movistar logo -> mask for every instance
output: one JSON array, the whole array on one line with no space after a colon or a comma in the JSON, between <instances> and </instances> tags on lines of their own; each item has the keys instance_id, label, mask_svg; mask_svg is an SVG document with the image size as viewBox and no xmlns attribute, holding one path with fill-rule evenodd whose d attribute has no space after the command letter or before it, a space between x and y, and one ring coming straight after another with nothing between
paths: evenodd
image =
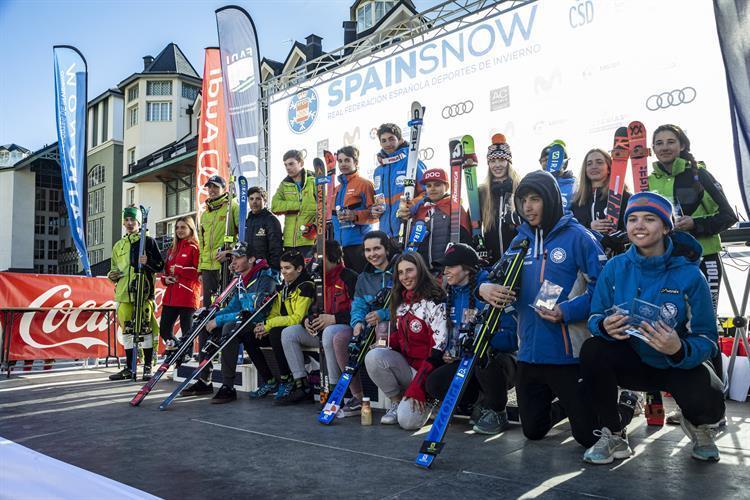
<instances>
[{"instance_id":1,"label":"movistar logo","mask_svg":"<svg viewBox=\"0 0 750 500\"><path fill-rule=\"evenodd\" d=\"M452 67L464 62L468 56L475 58L486 56L495 50L501 43L504 48L510 48L520 35L525 42L531 37L537 7L535 3L527 12L514 12L512 16L500 15L491 20L478 24L470 29L459 32L457 36L447 37L440 41L427 43L415 49L386 60L383 64L372 65L365 71L353 73L332 82L328 88L329 106L334 107L353 98L364 97L373 92L381 91L392 85L410 81L420 76L428 75L440 69Z\"/></svg>"}]
</instances>

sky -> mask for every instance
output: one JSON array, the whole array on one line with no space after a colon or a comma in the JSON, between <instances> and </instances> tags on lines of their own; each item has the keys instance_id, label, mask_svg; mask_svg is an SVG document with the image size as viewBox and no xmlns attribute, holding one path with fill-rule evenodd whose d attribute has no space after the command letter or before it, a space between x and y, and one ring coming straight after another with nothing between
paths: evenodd
<instances>
[{"instance_id":1,"label":"sky","mask_svg":"<svg viewBox=\"0 0 750 500\"><path fill-rule=\"evenodd\" d=\"M52 45L65 44L76 46L86 57L89 71L88 98L93 98L143 68L142 56L149 55L155 56L171 41L180 47L201 76L203 67L203 48L218 45L214 10L225 5L234 4L244 7L253 18L258 31L261 56L280 61L285 60L294 39L304 43L304 38L313 32L323 38L323 50L330 51L343 45L342 22L349 19L350 0L248 0L233 2L229 0L0 0L0 144L15 143L33 151L57 140L55 131ZM440 3L435 0L415 0L415 4L420 11Z\"/></svg>"}]
</instances>

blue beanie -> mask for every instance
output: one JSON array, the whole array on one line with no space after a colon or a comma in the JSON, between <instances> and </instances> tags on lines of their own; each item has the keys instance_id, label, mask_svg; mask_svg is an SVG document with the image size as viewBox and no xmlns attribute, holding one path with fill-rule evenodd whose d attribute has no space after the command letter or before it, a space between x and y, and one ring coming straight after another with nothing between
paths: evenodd
<instances>
[{"instance_id":1,"label":"blue beanie","mask_svg":"<svg viewBox=\"0 0 750 500\"><path fill-rule=\"evenodd\" d=\"M643 211L652 213L661 218L665 225L670 231L674 229L674 225L672 215L673 209L672 203L666 198L654 192L641 192L630 196L625 213L626 222L630 214L634 212L639 212Z\"/></svg>"}]
</instances>

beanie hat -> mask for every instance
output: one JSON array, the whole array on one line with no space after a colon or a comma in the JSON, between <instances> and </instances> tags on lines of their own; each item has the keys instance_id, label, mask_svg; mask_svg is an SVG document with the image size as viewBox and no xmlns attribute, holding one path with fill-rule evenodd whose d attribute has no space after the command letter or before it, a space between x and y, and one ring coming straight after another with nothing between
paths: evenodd
<instances>
[{"instance_id":1,"label":"beanie hat","mask_svg":"<svg viewBox=\"0 0 750 500\"><path fill-rule=\"evenodd\" d=\"M123 220L129 217L134 219L140 223L141 221L141 214L139 209L135 207L126 207L123 209L122 216Z\"/></svg>"},{"instance_id":2,"label":"beanie hat","mask_svg":"<svg viewBox=\"0 0 750 500\"><path fill-rule=\"evenodd\" d=\"M644 211L652 213L656 215L663 221L665 225L670 231L674 229L674 225L672 217L673 209L672 203L666 198L654 192L641 192L630 196L624 216L626 220L631 213Z\"/></svg>"},{"instance_id":3,"label":"beanie hat","mask_svg":"<svg viewBox=\"0 0 750 500\"><path fill-rule=\"evenodd\" d=\"M444 266L453 266L463 264L472 267L477 267L479 264L479 257L476 251L470 246L464 243L454 243L447 246L441 262Z\"/></svg>"},{"instance_id":4,"label":"beanie hat","mask_svg":"<svg viewBox=\"0 0 750 500\"><path fill-rule=\"evenodd\" d=\"M246 242L241 241L236 243L230 253L232 256L243 257L249 256L251 252L249 252L248 246Z\"/></svg>"},{"instance_id":5,"label":"beanie hat","mask_svg":"<svg viewBox=\"0 0 750 500\"><path fill-rule=\"evenodd\" d=\"M510 147L504 135L499 133L492 136L492 144L488 147L487 158L488 160L495 159L504 159L512 163L512 155Z\"/></svg>"},{"instance_id":6,"label":"beanie hat","mask_svg":"<svg viewBox=\"0 0 750 500\"><path fill-rule=\"evenodd\" d=\"M422 185L426 185L427 182L435 181L439 181L444 183L450 185L447 174L443 169L439 168L432 168L425 171L422 178L420 182Z\"/></svg>"}]
</instances>

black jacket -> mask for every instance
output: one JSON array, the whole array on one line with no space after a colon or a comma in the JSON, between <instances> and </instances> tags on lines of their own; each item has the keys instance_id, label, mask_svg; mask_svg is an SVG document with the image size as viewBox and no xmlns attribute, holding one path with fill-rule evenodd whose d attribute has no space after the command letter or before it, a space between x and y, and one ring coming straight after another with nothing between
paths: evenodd
<instances>
[{"instance_id":1,"label":"black jacket","mask_svg":"<svg viewBox=\"0 0 750 500\"><path fill-rule=\"evenodd\" d=\"M591 224L593 220L606 218L605 214L607 206L607 197L608 189L602 191L601 196L598 190L594 199L589 201L586 205L580 205L572 204L571 209L578 222L588 229L591 229ZM624 190L622 198L617 228L619 230L625 230L625 225L624 215L631 194Z\"/></svg>"},{"instance_id":2,"label":"black jacket","mask_svg":"<svg viewBox=\"0 0 750 500\"><path fill-rule=\"evenodd\" d=\"M254 250L256 257L266 259L271 269L280 270L280 258L283 252L282 245L282 234L280 222L268 209L264 208L260 213L256 214L249 212L246 219L245 232L245 238L248 246Z\"/></svg>"},{"instance_id":3,"label":"black jacket","mask_svg":"<svg viewBox=\"0 0 750 500\"><path fill-rule=\"evenodd\" d=\"M486 248L488 252L488 262L493 263L500 259L502 255L507 249L510 243L517 233L517 227L521 222L519 217L514 213L512 201L513 180L509 178L500 182L493 182L491 186L491 195L494 199L498 210L492 227L485 227L484 239ZM480 207L484 205L484 200L487 190L485 184L479 187L479 193Z\"/></svg>"}]
</instances>

